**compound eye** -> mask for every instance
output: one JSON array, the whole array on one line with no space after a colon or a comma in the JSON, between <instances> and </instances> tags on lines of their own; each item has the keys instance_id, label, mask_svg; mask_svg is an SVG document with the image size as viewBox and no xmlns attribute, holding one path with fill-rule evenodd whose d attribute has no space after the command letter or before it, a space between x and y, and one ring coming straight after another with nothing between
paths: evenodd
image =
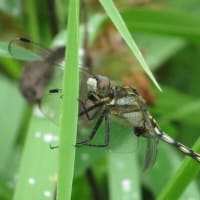
<instances>
[{"instance_id":1,"label":"compound eye","mask_svg":"<svg viewBox=\"0 0 200 200\"><path fill-rule=\"evenodd\" d=\"M88 91L96 92L97 90L97 80L94 78L88 78L87 83Z\"/></svg>"},{"instance_id":2,"label":"compound eye","mask_svg":"<svg viewBox=\"0 0 200 200\"><path fill-rule=\"evenodd\" d=\"M97 84L97 88L100 90L106 90L110 88L110 82L109 78L105 76L98 75L95 77L97 81L98 86Z\"/></svg>"},{"instance_id":3,"label":"compound eye","mask_svg":"<svg viewBox=\"0 0 200 200\"><path fill-rule=\"evenodd\" d=\"M99 75L96 77L98 82L97 81L98 85L97 87L99 95L99 96L104 97L108 96L110 93L110 81L108 77Z\"/></svg>"}]
</instances>

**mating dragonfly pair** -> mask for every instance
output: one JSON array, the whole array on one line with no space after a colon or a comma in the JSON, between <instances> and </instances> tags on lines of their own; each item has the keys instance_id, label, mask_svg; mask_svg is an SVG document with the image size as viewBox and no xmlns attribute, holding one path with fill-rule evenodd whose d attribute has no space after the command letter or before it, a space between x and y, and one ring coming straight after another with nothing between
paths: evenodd
<instances>
[{"instance_id":1,"label":"mating dragonfly pair","mask_svg":"<svg viewBox=\"0 0 200 200\"><path fill-rule=\"evenodd\" d=\"M160 139L170 144L183 153L191 157L196 161L200 162L200 155L188 147L180 143L173 139L161 130L153 117L149 113L146 104L144 100L140 95L135 88L127 86L122 86L111 81L108 77L99 75L89 75L86 81L87 89L87 94L85 98L80 100L80 106L79 117L84 116L89 120L92 121L96 118L96 122L89 135L87 139L77 142L76 145L78 147L82 146L101 147L108 147L110 140L110 116L114 116L126 122L132 126L134 134L139 137L140 136L147 138L147 148L145 164L145 168L151 167L155 162L157 154L157 146ZM103 122L105 123L104 139L104 143L100 144L94 144L93 141L100 127ZM50 94L55 93L59 93L63 91L59 88L54 88L49 90ZM62 97L61 93L59 96Z\"/></svg>"}]
</instances>

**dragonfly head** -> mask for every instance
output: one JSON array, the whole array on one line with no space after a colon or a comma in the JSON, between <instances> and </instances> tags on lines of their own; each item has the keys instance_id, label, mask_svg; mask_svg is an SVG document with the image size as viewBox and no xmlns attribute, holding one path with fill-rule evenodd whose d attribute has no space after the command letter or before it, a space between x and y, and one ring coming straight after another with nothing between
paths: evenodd
<instances>
[{"instance_id":1,"label":"dragonfly head","mask_svg":"<svg viewBox=\"0 0 200 200\"><path fill-rule=\"evenodd\" d=\"M110 94L110 90L111 86L109 78L101 75L96 75L96 76L89 78L87 81L88 92L92 92L99 96L100 97L106 97Z\"/></svg>"}]
</instances>

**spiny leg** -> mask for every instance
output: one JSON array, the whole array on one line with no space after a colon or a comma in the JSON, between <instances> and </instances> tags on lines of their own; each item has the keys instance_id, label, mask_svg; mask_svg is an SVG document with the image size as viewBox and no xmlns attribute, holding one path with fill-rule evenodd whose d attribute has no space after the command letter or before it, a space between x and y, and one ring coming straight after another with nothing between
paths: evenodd
<instances>
[{"instance_id":1,"label":"spiny leg","mask_svg":"<svg viewBox=\"0 0 200 200\"><path fill-rule=\"evenodd\" d=\"M97 102L97 103L91 106L87 107L85 111L83 111L79 112L79 116L83 116L81 115L85 114L85 112L89 112L96 108L100 106L102 106L106 103L102 102Z\"/></svg>"},{"instance_id":2,"label":"spiny leg","mask_svg":"<svg viewBox=\"0 0 200 200\"><path fill-rule=\"evenodd\" d=\"M75 146L78 147L85 145L90 146L97 146L101 147L102 146L102 147L106 145L107 146L109 142L109 133L108 136L105 137L105 143L104 145L96 145L88 144L94 137L96 134L103 120L104 117L106 122L108 121L108 117L106 113L105 115L104 111L100 116L95 125L95 126L89 136L88 139L78 142L77 142ZM50 149L55 149L60 147L57 144L56 146L50 145ZM108 128L106 130L108 129L109 131L109 125L108 123Z\"/></svg>"},{"instance_id":3,"label":"spiny leg","mask_svg":"<svg viewBox=\"0 0 200 200\"><path fill-rule=\"evenodd\" d=\"M84 102L80 99L78 99L78 100L81 105L83 109L84 110L80 112L84 112L88 120L90 120L90 117L86 109Z\"/></svg>"},{"instance_id":4,"label":"spiny leg","mask_svg":"<svg viewBox=\"0 0 200 200\"><path fill-rule=\"evenodd\" d=\"M110 139L110 126L109 117L107 113L105 115L105 146L108 146Z\"/></svg>"},{"instance_id":5,"label":"spiny leg","mask_svg":"<svg viewBox=\"0 0 200 200\"><path fill-rule=\"evenodd\" d=\"M109 118L107 113L104 113L105 125L105 133L104 140L104 144L87 144L87 146L98 147L107 147L109 145L110 137L110 127Z\"/></svg>"},{"instance_id":6,"label":"spiny leg","mask_svg":"<svg viewBox=\"0 0 200 200\"><path fill-rule=\"evenodd\" d=\"M81 141L76 143L76 147L83 146L81 145L85 145L89 146L89 144L88 143L93 139L97 132L97 131L99 128L103 120L105 114L103 111L102 113L98 119L93 129L88 138L88 139Z\"/></svg>"},{"instance_id":7,"label":"spiny leg","mask_svg":"<svg viewBox=\"0 0 200 200\"><path fill-rule=\"evenodd\" d=\"M93 120L100 111L102 108L103 103L101 102L99 102L89 107L86 107L84 102L83 101L79 99L79 103L80 102L83 109L83 111L79 112L79 116L83 116L81 115L85 114L88 120ZM89 115L89 112L95 109L98 108L92 115Z\"/></svg>"}]
</instances>

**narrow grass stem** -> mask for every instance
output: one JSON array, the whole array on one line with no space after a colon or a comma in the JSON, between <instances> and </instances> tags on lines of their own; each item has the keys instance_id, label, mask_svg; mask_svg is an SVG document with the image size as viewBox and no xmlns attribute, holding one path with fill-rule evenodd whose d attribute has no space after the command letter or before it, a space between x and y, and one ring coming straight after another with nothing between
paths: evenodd
<instances>
[{"instance_id":1,"label":"narrow grass stem","mask_svg":"<svg viewBox=\"0 0 200 200\"><path fill-rule=\"evenodd\" d=\"M60 137L59 160L59 167L57 200L67 200L71 199L72 183L73 179L75 156L75 147L77 131L78 113L78 92L79 88L78 77L78 60L79 38L79 0L69 0L69 11L67 41L67 49L65 57L65 67L63 85L63 95L61 109L60 132Z\"/></svg>"}]
</instances>

